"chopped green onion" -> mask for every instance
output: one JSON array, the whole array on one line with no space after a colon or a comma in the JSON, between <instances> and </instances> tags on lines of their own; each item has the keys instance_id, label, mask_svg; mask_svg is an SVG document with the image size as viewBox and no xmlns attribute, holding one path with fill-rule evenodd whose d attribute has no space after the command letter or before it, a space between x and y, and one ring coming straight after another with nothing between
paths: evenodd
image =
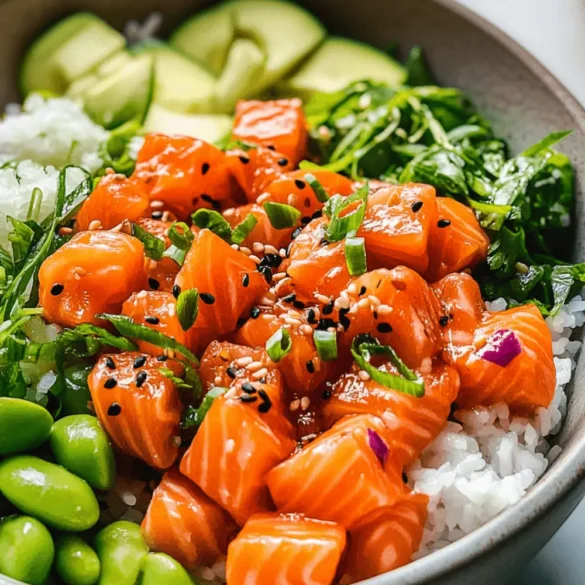
<instances>
[{"instance_id":1,"label":"chopped green onion","mask_svg":"<svg viewBox=\"0 0 585 585\"><path fill-rule=\"evenodd\" d=\"M137 351L138 347L131 341L125 337L119 337L111 333L104 328L91 324L85 323L79 325L72 329L64 329L59 335L57 339L59 346L63 349L65 353L69 353L77 357L89 357L98 353L104 346L113 347L122 351Z\"/></svg>"},{"instance_id":2,"label":"chopped green onion","mask_svg":"<svg viewBox=\"0 0 585 585\"><path fill-rule=\"evenodd\" d=\"M358 276L368 271L367 270L366 253L365 247L364 238L360 237L348 237L345 241L345 254L347 267L350 275L353 276Z\"/></svg>"},{"instance_id":3,"label":"chopped green onion","mask_svg":"<svg viewBox=\"0 0 585 585\"><path fill-rule=\"evenodd\" d=\"M256 225L258 220L256 218L252 213L249 213L242 222L237 225L233 230L231 236L231 242L234 244L240 245L248 236L252 231Z\"/></svg>"},{"instance_id":4,"label":"chopped green onion","mask_svg":"<svg viewBox=\"0 0 585 585\"><path fill-rule=\"evenodd\" d=\"M43 193L41 189L37 187L35 187L32 192L31 198L30 200L26 219L38 221L42 202L43 200Z\"/></svg>"},{"instance_id":5,"label":"chopped green onion","mask_svg":"<svg viewBox=\"0 0 585 585\"><path fill-rule=\"evenodd\" d=\"M179 266L183 266L187 253L190 248L194 238L194 235L186 224L182 222L174 222L169 229L168 236L172 244L164 253L163 256L173 259ZM181 231L177 230L179 227Z\"/></svg>"},{"instance_id":6,"label":"chopped green onion","mask_svg":"<svg viewBox=\"0 0 585 585\"><path fill-rule=\"evenodd\" d=\"M265 202L263 206L267 214L271 224L276 229L285 229L294 227L297 223L301 216L301 212L292 206L284 204L269 202Z\"/></svg>"},{"instance_id":7,"label":"chopped green onion","mask_svg":"<svg viewBox=\"0 0 585 585\"><path fill-rule=\"evenodd\" d=\"M163 256L165 249L165 242L159 238L151 234L139 225L133 222L132 227L132 235L142 242L146 256L154 260L160 260Z\"/></svg>"},{"instance_id":8,"label":"chopped green onion","mask_svg":"<svg viewBox=\"0 0 585 585\"><path fill-rule=\"evenodd\" d=\"M207 209L199 209L191 215L193 224L202 229L208 229L220 237L225 240L229 240L232 232L230 224L227 221L219 212Z\"/></svg>"},{"instance_id":9,"label":"chopped green onion","mask_svg":"<svg viewBox=\"0 0 585 585\"><path fill-rule=\"evenodd\" d=\"M298 165L300 170L311 171L315 171L324 170L324 167L312 162L308 160L303 160Z\"/></svg>"},{"instance_id":10,"label":"chopped green onion","mask_svg":"<svg viewBox=\"0 0 585 585\"><path fill-rule=\"evenodd\" d=\"M336 332L318 330L314 330L313 335L313 339L319 356L322 361L333 361L338 358L337 339Z\"/></svg>"},{"instance_id":11,"label":"chopped green onion","mask_svg":"<svg viewBox=\"0 0 585 585\"><path fill-rule=\"evenodd\" d=\"M177 316L182 329L186 331L192 327L196 320L198 315L198 306L199 294L197 289L193 288L181 292L178 297L176 304Z\"/></svg>"},{"instance_id":12,"label":"chopped green onion","mask_svg":"<svg viewBox=\"0 0 585 585\"><path fill-rule=\"evenodd\" d=\"M292 350L292 341L288 329L285 328L281 328L266 341L266 350L272 361L277 362L286 356Z\"/></svg>"},{"instance_id":13,"label":"chopped green onion","mask_svg":"<svg viewBox=\"0 0 585 585\"><path fill-rule=\"evenodd\" d=\"M317 179L313 174L308 173L304 176L306 182L310 185L314 192L316 197L320 202L325 203L329 200L329 196L321 183Z\"/></svg>"},{"instance_id":14,"label":"chopped green onion","mask_svg":"<svg viewBox=\"0 0 585 585\"><path fill-rule=\"evenodd\" d=\"M368 182L358 189L355 193L345 198L339 197L333 197L329 199L327 212L331 218L325 236L328 241L335 242L354 235L362 224L365 214L369 189ZM343 212L352 209L346 213Z\"/></svg>"},{"instance_id":15,"label":"chopped green onion","mask_svg":"<svg viewBox=\"0 0 585 585\"><path fill-rule=\"evenodd\" d=\"M382 345L378 342L370 337L360 335L353 339L351 350L354 359L360 368L368 373L373 380L387 388L395 390L398 392L418 397L422 397L425 393L424 382L420 376L405 365L400 359L394 350L389 345ZM370 358L372 355L383 356L387 357L392 364L396 367L400 374L400 376L379 369L370 363Z\"/></svg>"},{"instance_id":16,"label":"chopped green onion","mask_svg":"<svg viewBox=\"0 0 585 585\"><path fill-rule=\"evenodd\" d=\"M228 391L228 388L222 387L213 387L206 395L198 408L191 406L187 407L181 425L183 429L194 428L192 427L199 428L205 417L213 404L214 400Z\"/></svg>"},{"instance_id":17,"label":"chopped green onion","mask_svg":"<svg viewBox=\"0 0 585 585\"><path fill-rule=\"evenodd\" d=\"M193 363L198 364L199 362L195 355L190 352L185 346L174 339L156 330L143 325L138 324L128 317L120 315L106 314L97 314L97 318L106 320L113 324L119 333L125 337L150 343L164 349L170 349L175 351L183 356Z\"/></svg>"}]
</instances>

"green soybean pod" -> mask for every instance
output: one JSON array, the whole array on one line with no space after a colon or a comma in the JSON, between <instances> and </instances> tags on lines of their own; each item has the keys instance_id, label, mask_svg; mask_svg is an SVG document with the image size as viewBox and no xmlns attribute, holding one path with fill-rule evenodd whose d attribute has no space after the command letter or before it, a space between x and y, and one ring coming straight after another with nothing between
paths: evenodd
<instances>
[{"instance_id":1,"label":"green soybean pod","mask_svg":"<svg viewBox=\"0 0 585 585\"><path fill-rule=\"evenodd\" d=\"M139 525L126 521L116 521L103 529L95 536L94 545L101 564L101 572L98 585L134 585L139 577L143 560L149 551L142 535Z\"/></svg>"},{"instance_id":2,"label":"green soybean pod","mask_svg":"<svg viewBox=\"0 0 585 585\"><path fill-rule=\"evenodd\" d=\"M3 456L36 448L47 440L53 423L53 419L47 410L41 406L29 401L16 398L0 397L0 456Z\"/></svg>"},{"instance_id":3,"label":"green soybean pod","mask_svg":"<svg viewBox=\"0 0 585 585\"><path fill-rule=\"evenodd\" d=\"M98 520L100 511L98 502L91 488L86 482L62 467L33 456L17 455L0 462L0 490L9 501L23 512L36 518L53 528L64 531L79 532L91 528Z\"/></svg>"},{"instance_id":4,"label":"green soybean pod","mask_svg":"<svg viewBox=\"0 0 585 585\"><path fill-rule=\"evenodd\" d=\"M51 535L45 526L36 519L26 516L9 516L0 521L0 575L4 575L31 585L42 585L48 577L54 557L54 545Z\"/></svg>"},{"instance_id":5,"label":"green soybean pod","mask_svg":"<svg viewBox=\"0 0 585 585\"><path fill-rule=\"evenodd\" d=\"M56 550L54 567L57 573L66 585L95 585L99 579L100 573L100 562L96 552L80 536L69 534L63 534L56 539Z\"/></svg>"},{"instance_id":6,"label":"green soybean pod","mask_svg":"<svg viewBox=\"0 0 585 585\"><path fill-rule=\"evenodd\" d=\"M87 403L91 400L91 396L87 381L88 376L92 369L92 365L82 364L75 364L64 369L64 387L59 397L61 401L62 411L62 415L85 414L90 414Z\"/></svg>"},{"instance_id":7,"label":"green soybean pod","mask_svg":"<svg viewBox=\"0 0 585 585\"><path fill-rule=\"evenodd\" d=\"M57 462L71 472L88 482L94 489L103 490L109 490L113 486L115 477L115 464L114 453L107 435L96 417L89 415L72 415L61 419L53 424L49 440L51 449Z\"/></svg>"},{"instance_id":8,"label":"green soybean pod","mask_svg":"<svg viewBox=\"0 0 585 585\"><path fill-rule=\"evenodd\" d=\"M194 585L193 581L181 564L168 555L161 553L149 553L145 559L142 568L143 574L139 585Z\"/></svg>"}]
</instances>

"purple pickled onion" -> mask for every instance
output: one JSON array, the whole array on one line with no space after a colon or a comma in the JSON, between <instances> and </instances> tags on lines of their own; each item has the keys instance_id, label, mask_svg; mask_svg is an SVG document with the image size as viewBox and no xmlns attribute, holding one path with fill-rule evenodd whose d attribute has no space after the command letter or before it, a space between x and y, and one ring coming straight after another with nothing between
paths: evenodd
<instances>
[{"instance_id":1,"label":"purple pickled onion","mask_svg":"<svg viewBox=\"0 0 585 585\"><path fill-rule=\"evenodd\" d=\"M368 435L368 442L370 447L383 466L385 465L389 453L389 449L387 445L377 432L369 428L367 429Z\"/></svg>"},{"instance_id":2,"label":"purple pickled onion","mask_svg":"<svg viewBox=\"0 0 585 585\"><path fill-rule=\"evenodd\" d=\"M502 329L495 332L488 340L485 346L476 352L476 355L485 360L498 365L505 368L512 360L522 352L522 347L518 338L512 330L506 329Z\"/></svg>"}]
</instances>

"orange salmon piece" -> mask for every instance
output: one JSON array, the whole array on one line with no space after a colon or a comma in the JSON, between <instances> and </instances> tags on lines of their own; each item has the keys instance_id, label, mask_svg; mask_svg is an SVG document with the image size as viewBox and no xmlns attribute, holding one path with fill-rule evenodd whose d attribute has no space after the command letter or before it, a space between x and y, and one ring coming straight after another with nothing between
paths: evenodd
<instances>
[{"instance_id":1,"label":"orange salmon piece","mask_svg":"<svg viewBox=\"0 0 585 585\"><path fill-rule=\"evenodd\" d=\"M307 150L308 142L307 123L303 112L301 99L296 98L267 101L259 101L255 100L239 101L236 106L234 125L232 132L232 140L248 142L269 148L271 147L289 159L295 167L304 158Z\"/></svg>"},{"instance_id":2,"label":"orange salmon piece","mask_svg":"<svg viewBox=\"0 0 585 585\"><path fill-rule=\"evenodd\" d=\"M249 213L256 218L257 222L254 228L243 242L242 245L252 249L253 244L257 242L267 245L273 246L278 250L287 247L291 240L291 235L294 228L284 229L277 229L272 226L266 212L262 206L255 204L250 204L224 210L223 215L233 229L240 223L245 220Z\"/></svg>"},{"instance_id":3,"label":"orange salmon piece","mask_svg":"<svg viewBox=\"0 0 585 585\"><path fill-rule=\"evenodd\" d=\"M342 345L347 349L356 335L368 333L378 339L382 344L391 346L409 367L418 368L425 359L435 356L442 349L442 335L440 321L442 314L438 300L426 282L413 270L401 266L391 270L381 269L366 273L355 279L347 289L350 305L339 318L345 329L342 339Z\"/></svg>"},{"instance_id":4,"label":"orange salmon piece","mask_svg":"<svg viewBox=\"0 0 585 585\"><path fill-rule=\"evenodd\" d=\"M435 190L432 186L410 183L405 185L393 185L377 189L370 194L364 219L357 235L364 238L369 268L379 267L392 268L398 265L403 265L423 274L429 265L428 253L430 233L438 218Z\"/></svg>"},{"instance_id":5,"label":"orange salmon piece","mask_svg":"<svg viewBox=\"0 0 585 585\"><path fill-rule=\"evenodd\" d=\"M311 221L293 241L289 249L289 258L284 261L281 270L286 271L292 280L295 292L298 298L310 302L314 302L316 293L335 299L351 280L346 263L344 241L329 243L325 242L324 238L329 220L323 217Z\"/></svg>"},{"instance_id":6,"label":"orange salmon piece","mask_svg":"<svg viewBox=\"0 0 585 585\"><path fill-rule=\"evenodd\" d=\"M205 493L175 468L166 472L154 493L141 526L143 536L151 551L167 553L191 571L198 566L209 565L222 558L227 552L228 543L237 531L237 527L229 514L208 497Z\"/></svg>"},{"instance_id":7,"label":"orange salmon piece","mask_svg":"<svg viewBox=\"0 0 585 585\"><path fill-rule=\"evenodd\" d=\"M141 291L130 296L123 306L121 314L129 317L136 323L151 328L177 340L182 344L186 343L186 334L181 327L176 312L176 301L171 293L162 291ZM141 352L156 356L164 354L165 350L159 347L143 341L135 340Z\"/></svg>"},{"instance_id":8,"label":"orange salmon piece","mask_svg":"<svg viewBox=\"0 0 585 585\"><path fill-rule=\"evenodd\" d=\"M411 562L413 553L417 551L420 545L427 516L428 495L410 493L394 505L376 510L357 528L350 532L350 546L348 550L346 572L353 583L377 576L405 565Z\"/></svg>"},{"instance_id":9,"label":"orange salmon piece","mask_svg":"<svg viewBox=\"0 0 585 585\"><path fill-rule=\"evenodd\" d=\"M135 352L127 352L119 354L103 355L93 368L88 378L88 383L97 417L117 447L126 453L142 460L150 466L159 469L167 469L174 463L178 455L179 448L176 440L179 435L179 424L183 408L176 388L173 382L160 371L161 367L171 367L169 362L162 363L150 356Z\"/></svg>"},{"instance_id":10,"label":"orange salmon piece","mask_svg":"<svg viewBox=\"0 0 585 585\"><path fill-rule=\"evenodd\" d=\"M290 455L296 445L280 405L282 400L279 387L268 384L255 383L250 387L241 385L216 398L204 419L191 445L185 454L180 465L181 472L192 480L210 497L227 510L241 527L251 514L269 511L272 507L265 479L267 472Z\"/></svg>"},{"instance_id":11,"label":"orange salmon piece","mask_svg":"<svg viewBox=\"0 0 585 585\"><path fill-rule=\"evenodd\" d=\"M472 344L466 348L456 348L452 358L461 378L461 388L456 401L458 407L463 408L492 405L501 402L518 411L532 411L538 406L548 407L553 397L556 384L556 375L552 352L552 340L550 332L540 312L536 306L529 304L504 311L485 314L480 324L474 333ZM521 351L504 366L487 360L480 355L490 346L498 347L503 335L513 332Z\"/></svg>"},{"instance_id":12,"label":"orange salmon piece","mask_svg":"<svg viewBox=\"0 0 585 585\"><path fill-rule=\"evenodd\" d=\"M431 366L424 371L418 370L418 374L423 378L425 386L425 395L419 398L388 388L371 379L364 381L359 376L360 368L354 364L351 371L345 374L330 387L330 396L324 403L323 412L325 424L329 426L345 416L353 414L372 414L382 419L388 430L385 436L390 443L392 462L400 469L417 459L423 451L440 433L449 415L451 403L456 399L459 388L459 377L455 368L445 365L440 359L434 359ZM397 369L390 363L383 363L378 369L400 376Z\"/></svg>"},{"instance_id":13,"label":"orange salmon piece","mask_svg":"<svg viewBox=\"0 0 585 585\"><path fill-rule=\"evenodd\" d=\"M132 178L142 184L149 195L151 201L162 201L167 209L171 211L181 220L187 219L194 210L203 207L217 209L231 207L234 201L239 195L239 190L229 170L225 154L214 146L201 140L185 136L168 136L161 134L148 134L138 156L135 170Z\"/></svg>"},{"instance_id":14,"label":"orange salmon piece","mask_svg":"<svg viewBox=\"0 0 585 585\"><path fill-rule=\"evenodd\" d=\"M125 220L136 221L148 215L149 205L148 195L140 183L127 178L122 174L110 173L102 177L91 194L85 201L80 209L76 218L75 227L76 231L87 231L92 221L99 221L101 229L110 230Z\"/></svg>"},{"instance_id":15,"label":"orange salmon piece","mask_svg":"<svg viewBox=\"0 0 585 585\"><path fill-rule=\"evenodd\" d=\"M338 524L308 518L300 514L260 514L250 518L236 539L229 544L227 560L227 585L248 585L253 583L260 585L330 585L334 582L338 566L346 544L346 533L344 528Z\"/></svg>"},{"instance_id":16,"label":"orange salmon piece","mask_svg":"<svg viewBox=\"0 0 585 585\"><path fill-rule=\"evenodd\" d=\"M438 220L431 228L429 251L429 265L424 277L430 282L436 281L453 272L458 272L466 268L472 268L486 260L489 243L489 238L481 227L472 209L453 199L444 197L437 197Z\"/></svg>"},{"instance_id":17,"label":"orange salmon piece","mask_svg":"<svg viewBox=\"0 0 585 585\"><path fill-rule=\"evenodd\" d=\"M300 451L270 471L266 477L270 493L279 511L303 513L311 517L340 523L350 530L375 509L394 504L404 492L404 485L399 474L389 469L384 469L385 462L380 460L370 445L372 431L382 442L385 431L383 423L371 414L357 417L346 417Z\"/></svg>"},{"instance_id":18,"label":"orange salmon piece","mask_svg":"<svg viewBox=\"0 0 585 585\"><path fill-rule=\"evenodd\" d=\"M190 344L197 351L202 350L211 340L236 330L240 316L247 316L253 305L263 297L269 286L264 277L257 269L256 263L241 252L232 248L229 244L209 230L205 229L195 234L195 238L175 281L181 291L196 288L199 292L199 311L196 323L191 330L192 336Z\"/></svg>"},{"instance_id":19,"label":"orange salmon piece","mask_svg":"<svg viewBox=\"0 0 585 585\"><path fill-rule=\"evenodd\" d=\"M146 288L147 280L143 245L139 240L123 233L97 230L76 233L72 238L43 262L39 272L39 302L46 320L64 327L74 327L82 323L103 324L95 315L101 313L119 313L125 300L134 292Z\"/></svg>"}]
</instances>

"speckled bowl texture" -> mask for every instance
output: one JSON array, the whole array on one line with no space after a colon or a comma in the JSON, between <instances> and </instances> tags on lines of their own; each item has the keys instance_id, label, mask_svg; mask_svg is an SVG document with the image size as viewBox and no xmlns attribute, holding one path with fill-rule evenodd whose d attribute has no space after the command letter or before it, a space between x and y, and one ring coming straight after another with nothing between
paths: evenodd
<instances>
[{"instance_id":1,"label":"speckled bowl texture","mask_svg":"<svg viewBox=\"0 0 585 585\"><path fill-rule=\"evenodd\" d=\"M308 0L302 3L324 21L331 31L360 39L382 47L394 41L404 50L415 44L423 45L433 70L441 84L461 87L493 123L498 134L507 138L515 153L555 130L574 129L573 134L560 147L574 162L577 177L576 236L575 259L585 258L585 216L583 210L585 195L585 112L564 87L544 68L503 33L472 13L448 0ZM559 528L575 507L585 491L585 387L584 380L585 358L582 354L573 381L567 419L557 441L564 451L532 491L519 503L468 536L440 551L393 572L367 581L368 585L487 585L514 582L515 573L527 563ZM0 105L19 98L16 85L16 76L19 60L31 40L44 28L66 14L78 10L92 10L120 29L129 18L143 19L153 11L163 12L165 33L172 30L182 19L202 6L201 2L188 0L0 0Z\"/></svg>"}]
</instances>

